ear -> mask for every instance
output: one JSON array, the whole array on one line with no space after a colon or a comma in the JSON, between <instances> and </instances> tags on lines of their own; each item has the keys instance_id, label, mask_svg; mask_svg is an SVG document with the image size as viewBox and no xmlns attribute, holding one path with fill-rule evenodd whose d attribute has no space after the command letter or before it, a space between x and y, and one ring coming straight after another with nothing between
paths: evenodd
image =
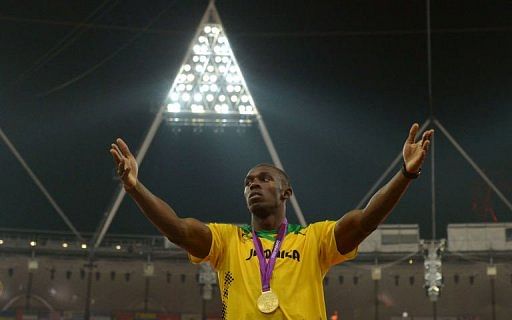
<instances>
[{"instance_id":1,"label":"ear","mask_svg":"<svg viewBox=\"0 0 512 320\"><path fill-rule=\"evenodd\" d=\"M290 199L293 193L293 190L290 188L286 188L283 193L282 197L287 200Z\"/></svg>"}]
</instances>

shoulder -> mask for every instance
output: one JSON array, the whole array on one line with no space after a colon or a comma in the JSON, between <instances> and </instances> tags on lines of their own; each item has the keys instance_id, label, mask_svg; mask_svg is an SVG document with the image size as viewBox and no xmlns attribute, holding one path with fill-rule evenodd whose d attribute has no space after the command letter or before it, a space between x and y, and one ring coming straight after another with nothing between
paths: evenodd
<instances>
[{"instance_id":1,"label":"shoulder","mask_svg":"<svg viewBox=\"0 0 512 320\"><path fill-rule=\"evenodd\" d=\"M209 223L207 225L211 231L214 237L220 238L239 237L245 234L251 234L250 227L247 229L248 226L244 225L238 226L240 225L221 223Z\"/></svg>"},{"instance_id":2,"label":"shoulder","mask_svg":"<svg viewBox=\"0 0 512 320\"><path fill-rule=\"evenodd\" d=\"M239 227L233 224L219 223L208 223L207 225L213 233L214 231L221 232L235 232Z\"/></svg>"},{"instance_id":3,"label":"shoulder","mask_svg":"<svg viewBox=\"0 0 512 320\"><path fill-rule=\"evenodd\" d=\"M288 224L288 235L293 235L291 234L306 236L307 238L311 237L312 238L321 238L327 236L334 228L336 221L330 221L326 220L326 221L315 222L310 224L306 226L303 226L299 224Z\"/></svg>"},{"instance_id":4,"label":"shoulder","mask_svg":"<svg viewBox=\"0 0 512 320\"><path fill-rule=\"evenodd\" d=\"M225 230L233 229L237 229L238 227L237 225L224 223L217 223L211 222L213 223L207 223L207 226L211 228L218 229L227 229Z\"/></svg>"},{"instance_id":5,"label":"shoulder","mask_svg":"<svg viewBox=\"0 0 512 320\"><path fill-rule=\"evenodd\" d=\"M325 220L325 221L316 222L309 225L308 226L306 229L309 229L313 231L314 232L324 232L330 230L332 230L336 224L336 221L329 220Z\"/></svg>"}]
</instances>

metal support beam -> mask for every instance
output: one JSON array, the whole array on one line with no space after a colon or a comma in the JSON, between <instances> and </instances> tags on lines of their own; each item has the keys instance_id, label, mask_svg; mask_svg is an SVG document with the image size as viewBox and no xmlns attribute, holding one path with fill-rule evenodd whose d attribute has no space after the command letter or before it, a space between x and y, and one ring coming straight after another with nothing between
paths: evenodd
<instances>
[{"instance_id":1,"label":"metal support beam","mask_svg":"<svg viewBox=\"0 0 512 320\"><path fill-rule=\"evenodd\" d=\"M457 142L440 122L436 119L433 119L435 125L439 128L452 144L473 168L489 186L498 196L502 201L510 210L512 213L512 204L494 184L483 171L471 158Z\"/></svg>"},{"instance_id":2,"label":"metal support beam","mask_svg":"<svg viewBox=\"0 0 512 320\"><path fill-rule=\"evenodd\" d=\"M432 136L431 139L430 149L431 155L431 224L432 240L436 240L437 234L436 208L436 195L435 172L435 136Z\"/></svg>"},{"instance_id":3,"label":"metal support beam","mask_svg":"<svg viewBox=\"0 0 512 320\"><path fill-rule=\"evenodd\" d=\"M75 235L79 241L83 241L83 237L81 235L68 218L64 212L53 198L46 188L29 166L15 147L1 128L0 129L0 136L10 150L19 162L36 185L44 195L60 217L68 227Z\"/></svg>"}]
</instances>

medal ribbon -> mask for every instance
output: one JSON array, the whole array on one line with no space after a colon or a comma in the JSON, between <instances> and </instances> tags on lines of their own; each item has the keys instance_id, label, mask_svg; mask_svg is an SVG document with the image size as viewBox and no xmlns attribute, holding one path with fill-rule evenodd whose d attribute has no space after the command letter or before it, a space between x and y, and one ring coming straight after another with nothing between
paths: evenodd
<instances>
[{"instance_id":1,"label":"medal ribbon","mask_svg":"<svg viewBox=\"0 0 512 320\"><path fill-rule=\"evenodd\" d=\"M263 247L261 241L257 236L253 228L252 230L253 242L258 258L260 266L260 273L262 285L262 292L270 291L270 281L271 277L279 250L286 234L287 227L288 223L286 217L280 227L278 234L274 243L271 255L267 264L264 254Z\"/></svg>"}]
</instances>

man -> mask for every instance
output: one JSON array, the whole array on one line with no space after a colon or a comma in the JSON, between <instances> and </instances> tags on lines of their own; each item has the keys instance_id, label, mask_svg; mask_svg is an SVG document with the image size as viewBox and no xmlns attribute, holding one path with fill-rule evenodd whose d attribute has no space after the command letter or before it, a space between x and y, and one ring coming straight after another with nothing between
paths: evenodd
<instances>
[{"instance_id":1,"label":"man","mask_svg":"<svg viewBox=\"0 0 512 320\"><path fill-rule=\"evenodd\" d=\"M194 218L180 218L169 205L146 189L137 178L137 162L122 139L117 139L110 150L125 189L152 223L172 242L186 250L194 263L208 261L217 272L223 306L222 313L223 319L307 319L327 319L326 314L322 281L329 268L335 264L354 258L359 244L384 221L404 193L412 180L418 176L433 134L433 130L425 131L420 141L414 142L420 126L414 123L403 146L403 167L393 178L374 195L365 208L349 211L338 220L314 223L306 227L288 224L285 216L287 200L292 196L292 190L288 177L283 171L269 164L260 164L250 170L245 179L244 196L251 215L251 224L239 227L227 224L204 224Z\"/></svg>"}]
</instances>

